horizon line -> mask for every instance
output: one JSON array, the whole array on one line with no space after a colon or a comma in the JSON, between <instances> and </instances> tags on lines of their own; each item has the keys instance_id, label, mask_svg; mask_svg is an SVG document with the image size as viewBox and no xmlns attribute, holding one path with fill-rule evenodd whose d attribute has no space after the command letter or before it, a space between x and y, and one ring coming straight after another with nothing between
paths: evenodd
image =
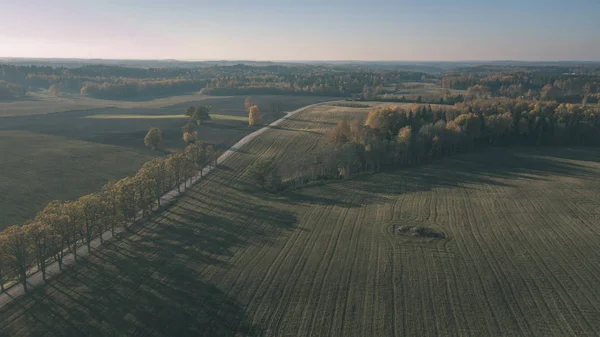
<instances>
[{"instance_id":1,"label":"horizon line","mask_svg":"<svg viewBox=\"0 0 600 337\"><path fill-rule=\"evenodd\" d=\"M0 56L0 60L10 59L33 60L72 60L93 61L97 60L112 61L152 61L175 62L189 63L198 62L261 62L284 63L304 63L327 62L363 63L367 62L380 63L388 62L427 63L457 63L480 62L512 62L535 63L569 62L574 63L600 63L600 60L578 60L574 59L552 60L530 60L508 59L487 59L443 60L375 60L345 59L289 60L269 60L247 59L187 59L165 58L95 58L73 57L33 57L11 56Z\"/></svg>"}]
</instances>

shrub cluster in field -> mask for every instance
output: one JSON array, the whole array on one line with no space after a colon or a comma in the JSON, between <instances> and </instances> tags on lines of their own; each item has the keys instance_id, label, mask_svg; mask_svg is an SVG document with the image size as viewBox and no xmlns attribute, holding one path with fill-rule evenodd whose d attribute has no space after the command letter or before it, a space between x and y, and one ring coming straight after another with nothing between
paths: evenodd
<instances>
[{"instance_id":1,"label":"shrub cluster in field","mask_svg":"<svg viewBox=\"0 0 600 337\"><path fill-rule=\"evenodd\" d=\"M0 100L6 100L13 99L26 95L26 91L21 85L0 80Z\"/></svg>"},{"instance_id":2,"label":"shrub cluster in field","mask_svg":"<svg viewBox=\"0 0 600 337\"><path fill-rule=\"evenodd\" d=\"M283 179L283 186L297 187L312 181L347 177L364 172L374 172L386 167L394 167L421 163L435 157L468 150L477 145L505 145L514 144L537 145L600 145L600 111L590 107L552 102L528 101L518 99L499 98L484 100L475 100L459 104L453 107L435 108L416 105L409 109L396 106L378 107L369 112L366 122L341 120L325 134L327 139L332 145L315 156L313 160L291 161L285 165L294 171Z\"/></svg>"},{"instance_id":3,"label":"shrub cluster in field","mask_svg":"<svg viewBox=\"0 0 600 337\"><path fill-rule=\"evenodd\" d=\"M84 243L90 251L91 241L98 237L103 240L102 233L110 229L114 236L115 228L148 216L154 207L160 207L161 197L175 186L181 193L181 185L189 181L207 165L213 165L217 156L212 145L190 144L182 151L147 162L134 176L111 182L105 185L100 192L83 196L74 201L52 201L32 219L26 222L23 226L13 225L0 232L0 290L4 291L4 282L16 278L27 291L27 272L31 267L36 266L46 281L46 267L49 261L56 261L61 270L63 267L63 257L70 252L77 260L77 248Z\"/></svg>"}]
</instances>

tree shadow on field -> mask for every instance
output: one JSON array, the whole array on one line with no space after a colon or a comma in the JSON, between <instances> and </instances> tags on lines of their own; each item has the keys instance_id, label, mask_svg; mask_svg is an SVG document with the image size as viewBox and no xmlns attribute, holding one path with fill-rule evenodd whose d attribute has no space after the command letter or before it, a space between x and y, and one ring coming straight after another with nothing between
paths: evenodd
<instances>
[{"instance_id":1,"label":"tree shadow on field","mask_svg":"<svg viewBox=\"0 0 600 337\"><path fill-rule=\"evenodd\" d=\"M28 304L18 301L11 304L14 310L22 309L23 313L0 333L7 336L22 334L34 336L232 336L260 336L260 328L251 325L242 307L219 288L202 280L202 263L206 263L205 254L185 243L175 250L176 244L163 240L140 240L127 243L127 249L120 247L123 243L117 242L95 252L89 260L83 260L73 269L65 273L46 286L37 289L26 298Z\"/></svg>"},{"instance_id":2,"label":"tree shadow on field","mask_svg":"<svg viewBox=\"0 0 600 337\"><path fill-rule=\"evenodd\" d=\"M290 128L287 128L276 125L277 126L269 126L270 129L278 130L283 131L287 131L300 132L318 135L322 135L324 133L320 132L311 130L306 130Z\"/></svg>"},{"instance_id":3,"label":"tree shadow on field","mask_svg":"<svg viewBox=\"0 0 600 337\"><path fill-rule=\"evenodd\" d=\"M235 129L236 130L240 129L247 130L253 130L248 127L247 123L241 122L234 124L228 124L217 122L211 121L202 125L205 126L203 127L227 130Z\"/></svg>"},{"instance_id":4,"label":"tree shadow on field","mask_svg":"<svg viewBox=\"0 0 600 337\"><path fill-rule=\"evenodd\" d=\"M378 194L397 194L431 190L437 188L473 188L478 185L488 185L502 187L515 187L515 180L528 181L548 181L561 177L569 177L587 180L597 179L600 169L600 165L595 167L580 162L600 163L600 149L594 148L580 148L576 150L565 148L524 148L510 149L494 148L475 153L459 155L444 158L429 164L388 171L384 173L355 179L348 183L333 186L339 187L338 194L363 194L367 196L371 193Z\"/></svg>"},{"instance_id":5,"label":"tree shadow on field","mask_svg":"<svg viewBox=\"0 0 600 337\"><path fill-rule=\"evenodd\" d=\"M294 117L290 117L289 119L288 117L288 121L298 122L302 122L313 125L319 125L332 126L336 125L336 122L318 121L314 120L304 119Z\"/></svg>"},{"instance_id":6,"label":"tree shadow on field","mask_svg":"<svg viewBox=\"0 0 600 337\"><path fill-rule=\"evenodd\" d=\"M23 297L0 310L0 317L11 317L11 323L0 327L0 335L68 336L261 336L261 327L251 324L243 306L217 286L208 281L207 269L229 268L228 261L236 249L245 245L269 243L284 230L295 227L297 220L294 213L264 204L257 198L247 198L243 195L220 193L211 197L201 196L202 191L191 189L186 198L180 199L150 220L128 228L118 240L108 241L99 249L92 251L90 258L80 260L73 268L54 278L48 285L35 289L30 295Z\"/></svg>"},{"instance_id":7,"label":"tree shadow on field","mask_svg":"<svg viewBox=\"0 0 600 337\"><path fill-rule=\"evenodd\" d=\"M355 208L364 205L360 202L360 198L366 200L368 198L361 198L357 194L349 195L338 189L337 186L343 182L341 180L336 182L331 182L315 188L317 189L310 188L293 191L286 191L280 194L283 199L283 202L295 204L299 203L337 206L345 208ZM375 202L380 201L380 198L374 195L369 195L370 202Z\"/></svg>"}]
</instances>

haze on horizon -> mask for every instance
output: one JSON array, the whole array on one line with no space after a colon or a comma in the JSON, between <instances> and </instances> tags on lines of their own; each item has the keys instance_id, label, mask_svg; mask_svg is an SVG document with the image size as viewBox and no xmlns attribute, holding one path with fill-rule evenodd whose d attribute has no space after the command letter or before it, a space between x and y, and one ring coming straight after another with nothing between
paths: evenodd
<instances>
[{"instance_id":1,"label":"haze on horizon","mask_svg":"<svg viewBox=\"0 0 600 337\"><path fill-rule=\"evenodd\" d=\"M492 60L550 61L559 60L600 61L600 0L575 0L558 3L538 0L477 1L473 0L447 1L443 0L407 1L380 0L368 1L279 1L259 0L251 3L241 0L228 1L160 0L130 0L85 2L70 0L9 2L4 0L0 2L0 18L6 27L0 34L0 57L137 59L220 60L274 60L281 61L304 60L402 60L425 61Z\"/></svg>"}]
</instances>

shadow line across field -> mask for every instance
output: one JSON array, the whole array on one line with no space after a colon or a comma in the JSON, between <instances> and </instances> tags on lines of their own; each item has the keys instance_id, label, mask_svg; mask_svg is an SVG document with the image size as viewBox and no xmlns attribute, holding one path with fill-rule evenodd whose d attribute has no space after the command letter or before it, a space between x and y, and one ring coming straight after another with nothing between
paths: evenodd
<instances>
[{"instance_id":1,"label":"shadow line across field","mask_svg":"<svg viewBox=\"0 0 600 337\"><path fill-rule=\"evenodd\" d=\"M323 184L282 193L287 203L309 203L347 207L360 207L364 205L384 202L389 199L390 194L398 194L430 191L434 189L459 187L468 189L486 185L504 187L514 187L511 181L516 179L536 181L552 179L551 176L574 177L585 179L598 179L597 175L587 167L574 161L600 163L600 154L596 148L510 148L493 148L478 152L442 158L429 164L388 171L384 174L369 174L353 178L349 184L342 181L331 181ZM354 195L358 201L349 202L345 195Z\"/></svg>"},{"instance_id":2,"label":"shadow line across field","mask_svg":"<svg viewBox=\"0 0 600 337\"><path fill-rule=\"evenodd\" d=\"M243 308L215 285L205 281L204 271L215 264L227 269L227 259L232 256L232 250L252 242L265 242L278 235L281 230L291 228L298 222L294 214L255 203L216 197L207 205L198 198L185 200L168 207L148 223L126 229L119 240L107 242L102 249L93 250L89 258L82 259L68 271L45 286L34 289L25 301L15 301L10 305L21 307L23 318L29 322L31 332L47 335L89 335L94 336L117 335L148 336L224 336L239 335L252 336L261 334L260 328L250 324ZM238 221L219 215L233 212L241 219L254 219L251 221ZM2 331L0 335L11 335L10 331ZM214 210L208 214L205 210L208 206ZM230 202L237 206L226 206Z\"/></svg>"},{"instance_id":3,"label":"shadow line across field","mask_svg":"<svg viewBox=\"0 0 600 337\"><path fill-rule=\"evenodd\" d=\"M185 197L170 205L146 223L126 228L119 240L111 240L47 285L33 290L30 295L0 310L0 314L8 323L0 328L0 336L10 336L25 325L32 335L84 335L97 336L118 335L141 336L257 336L262 334L261 327L251 324L246 308L209 280L218 278L213 273L227 272L236 249L251 244L268 244L288 230L297 229L298 215L291 210L293 206L317 204L352 208L389 201L390 195L456 187L469 188L479 185L513 187L511 180L518 178L540 181L553 176L572 176L585 179L597 179L593 171L576 161L599 162L598 149L577 149L528 148L524 149L489 149L476 153L448 157L434 163L360 177L348 182L339 181L273 195L257 191L241 172L223 163L208 185L200 182L200 189L192 189ZM247 155L246 151L238 150L239 155Z\"/></svg>"}]
</instances>

